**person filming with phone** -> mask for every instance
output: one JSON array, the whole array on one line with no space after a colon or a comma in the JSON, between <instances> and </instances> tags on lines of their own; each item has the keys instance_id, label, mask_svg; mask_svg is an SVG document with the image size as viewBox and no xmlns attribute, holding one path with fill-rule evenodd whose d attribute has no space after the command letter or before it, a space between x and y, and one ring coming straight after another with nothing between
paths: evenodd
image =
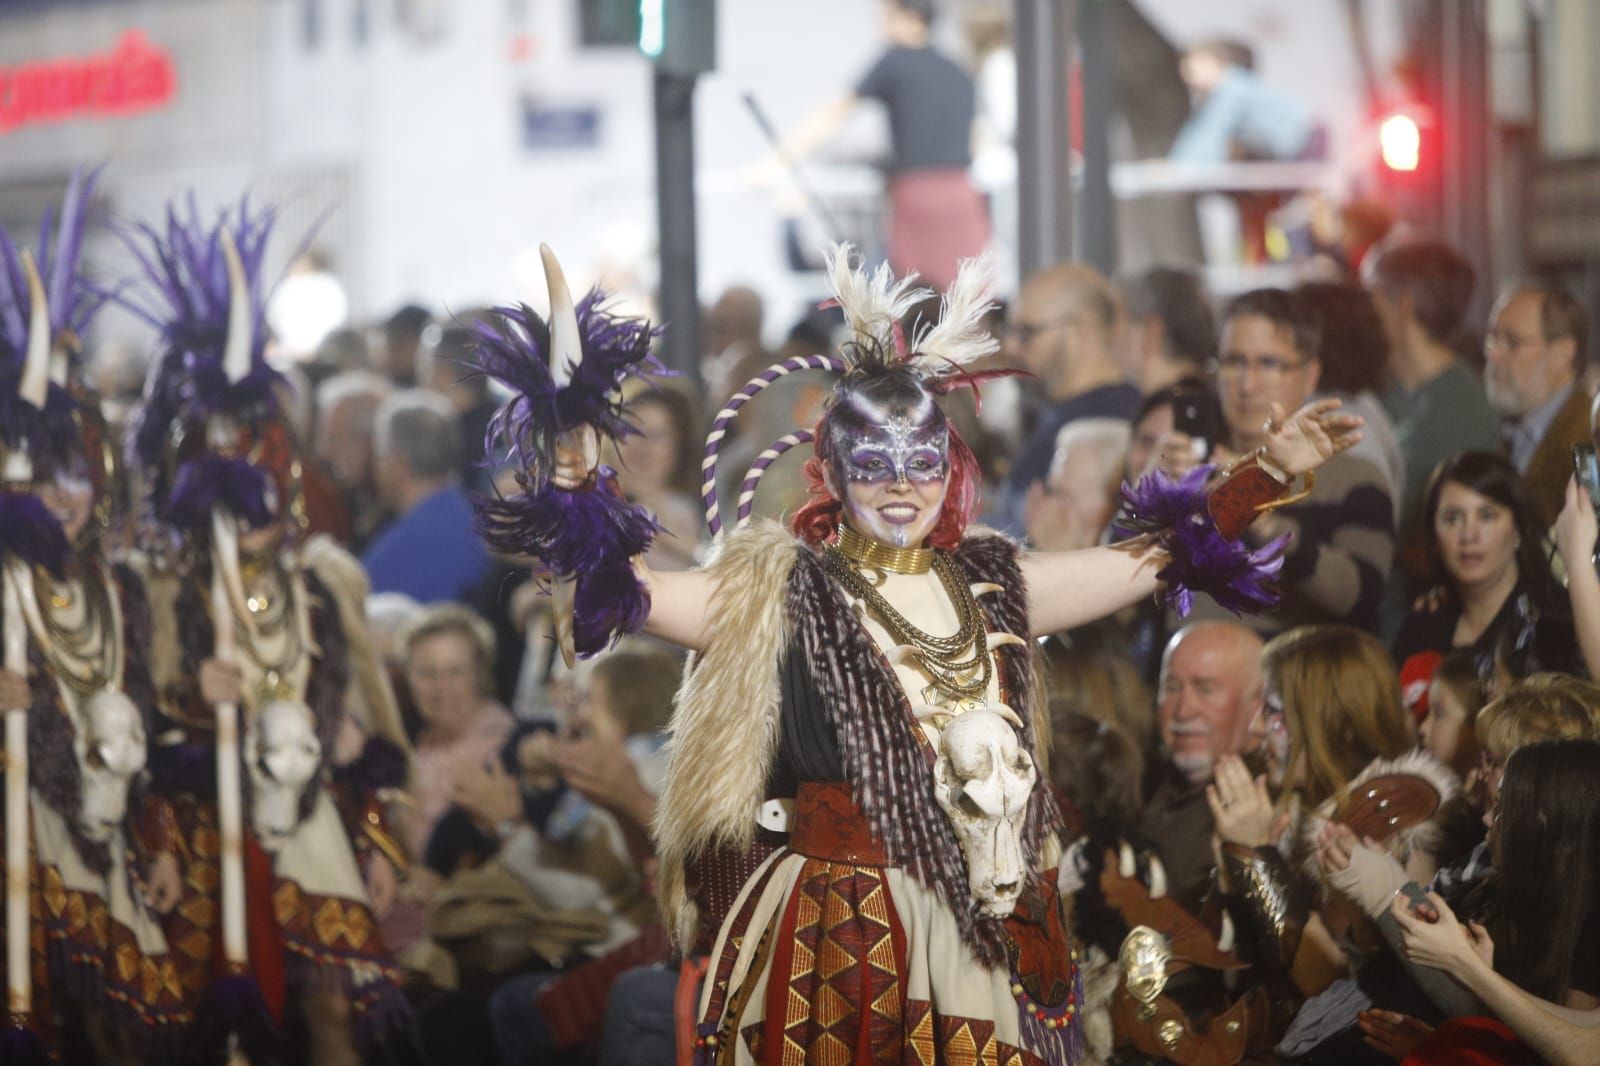
<instances>
[{"instance_id":1,"label":"person filming with phone","mask_svg":"<svg viewBox=\"0 0 1600 1066\"><path fill-rule=\"evenodd\" d=\"M1369 460L1347 451L1319 469L1309 495L1257 519L1245 536L1259 545L1291 533L1279 582L1283 598L1278 609L1247 620L1264 632L1278 632L1301 624L1341 622L1374 631L1395 549L1394 501L1385 472ZM1180 476L1204 460L1223 468L1258 445L1278 419L1313 398L1323 369L1319 355L1321 326L1314 308L1299 295L1279 289L1259 289L1238 296L1224 308L1214 377L1224 421L1222 440L1196 445L1196 438L1175 429L1161 444L1156 463L1169 476ZM1221 609L1204 597L1196 597L1193 618L1223 617Z\"/></svg>"}]
</instances>

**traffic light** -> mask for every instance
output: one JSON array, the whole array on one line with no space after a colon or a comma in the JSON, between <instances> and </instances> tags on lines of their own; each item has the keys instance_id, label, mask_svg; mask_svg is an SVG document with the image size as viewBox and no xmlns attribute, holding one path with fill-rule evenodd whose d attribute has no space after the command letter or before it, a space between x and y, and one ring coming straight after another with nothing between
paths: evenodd
<instances>
[{"instance_id":1,"label":"traffic light","mask_svg":"<svg viewBox=\"0 0 1600 1066\"><path fill-rule=\"evenodd\" d=\"M1408 114L1396 113L1383 119L1379 128L1379 136L1381 159L1389 170L1399 172L1415 172L1420 164L1421 143L1421 131L1414 117Z\"/></svg>"},{"instance_id":2,"label":"traffic light","mask_svg":"<svg viewBox=\"0 0 1600 1066\"><path fill-rule=\"evenodd\" d=\"M667 74L690 76L711 72L715 66L715 0L639 0L640 27L639 50Z\"/></svg>"},{"instance_id":3,"label":"traffic light","mask_svg":"<svg viewBox=\"0 0 1600 1066\"><path fill-rule=\"evenodd\" d=\"M1392 179L1401 181L1422 180L1438 170L1439 162L1438 131L1430 110L1419 102L1412 101L1388 108L1379 116L1377 126L1378 158L1385 173Z\"/></svg>"}]
</instances>

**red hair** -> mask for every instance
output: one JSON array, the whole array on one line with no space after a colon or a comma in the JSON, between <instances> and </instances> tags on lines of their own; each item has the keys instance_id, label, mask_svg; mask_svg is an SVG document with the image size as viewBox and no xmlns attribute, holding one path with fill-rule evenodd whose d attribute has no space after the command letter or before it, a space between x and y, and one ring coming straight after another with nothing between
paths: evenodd
<instances>
[{"instance_id":1,"label":"red hair","mask_svg":"<svg viewBox=\"0 0 1600 1066\"><path fill-rule=\"evenodd\" d=\"M976 457L951 424L948 428L948 450L949 472L945 495L938 519L926 540L929 546L945 550L955 550L979 506L981 478ZM815 427L815 454L805 462L803 470L810 498L793 515L790 522L791 531L808 545L817 546L834 537L841 520L843 502L828 491L823 474L825 464L832 460L825 414Z\"/></svg>"}]
</instances>

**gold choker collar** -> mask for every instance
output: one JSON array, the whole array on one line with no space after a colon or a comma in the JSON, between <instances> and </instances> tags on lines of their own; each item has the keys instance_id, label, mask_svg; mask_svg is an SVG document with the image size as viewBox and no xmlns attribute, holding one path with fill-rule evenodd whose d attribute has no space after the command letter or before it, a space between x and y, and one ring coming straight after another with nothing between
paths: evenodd
<instances>
[{"instance_id":1,"label":"gold choker collar","mask_svg":"<svg viewBox=\"0 0 1600 1066\"><path fill-rule=\"evenodd\" d=\"M839 551L853 562L869 568L900 574L921 574L929 572L933 563L934 549L918 547L890 547L859 534L848 526L840 524L837 545Z\"/></svg>"}]
</instances>

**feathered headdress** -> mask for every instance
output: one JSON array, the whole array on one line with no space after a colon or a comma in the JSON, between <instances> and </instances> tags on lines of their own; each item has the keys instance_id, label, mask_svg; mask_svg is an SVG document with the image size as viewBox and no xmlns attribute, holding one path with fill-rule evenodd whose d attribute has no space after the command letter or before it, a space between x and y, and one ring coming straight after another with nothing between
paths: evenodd
<instances>
[{"instance_id":1,"label":"feathered headdress","mask_svg":"<svg viewBox=\"0 0 1600 1066\"><path fill-rule=\"evenodd\" d=\"M286 442L276 388L284 379L265 360L263 263L275 216L270 209L253 209L247 199L207 227L192 196L184 205L168 205L164 232L141 222L123 240L140 265L147 291L118 297L119 302L159 331L161 347L131 424L130 460L146 473L157 519L189 533L206 527L214 503L225 502L236 516L252 525L264 524L272 510L266 494L269 473L287 493L293 446Z\"/></svg>"},{"instance_id":2,"label":"feathered headdress","mask_svg":"<svg viewBox=\"0 0 1600 1066\"><path fill-rule=\"evenodd\" d=\"M68 361L77 349L77 337L102 303L80 273L80 258L87 211L100 170L74 172L59 215L48 209L41 227L38 261L0 228L0 433L5 491L0 492L0 551L61 574L69 547L59 524L29 488L40 464L63 462L82 448L79 404L67 389Z\"/></svg>"},{"instance_id":3,"label":"feathered headdress","mask_svg":"<svg viewBox=\"0 0 1600 1066\"><path fill-rule=\"evenodd\" d=\"M919 284L915 273L897 279L886 263L869 272L859 260L852 244L840 243L825 251L826 274L833 295L827 305L841 308L850 335L837 354L794 357L771 366L751 380L729 400L715 418L707 438L702 487L708 527L715 537L723 528L717 496L717 464L721 444L743 406L781 378L807 369L842 373L841 389L848 390L875 376L898 371L910 371L924 389L939 396L962 387L977 387L983 380L1020 373L1010 368L972 369L976 363L1000 350L998 342L983 323L992 306L993 261L987 254L961 262L954 284L942 297L938 323L923 327L908 340L903 323L910 313L937 294ZM778 456L815 438L810 428L783 436L761 452L740 486L737 524L748 522L759 482Z\"/></svg>"},{"instance_id":4,"label":"feathered headdress","mask_svg":"<svg viewBox=\"0 0 1600 1066\"><path fill-rule=\"evenodd\" d=\"M511 496L479 497L475 505L480 533L495 552L535 557L554 574L558 638L566 660L603 651L621 633L640 629L650 608L647 593L632 572L630 559L646 550L660 527L648 511L625 500L617 486L614 471L597 465L600 434L615 440L635 431L624 418L619 386L629 377L665 372L649 351L656 332L644 321L616 316L606 308L605 294L596 288L575 305L559 263L548 246L541 246L550 304L548 320L524 306L498 308L475 327L475 345L466 362L471 369L496 379L512 391L512 398L490 419L485 454L515 460L522 491ZM596 475L594 486L570 492L550 483L559 438L572 431Z\"/></svg>"},{"instance_id":5,"label":"feathered headdress","mask_svg":"<svg viewBox=\"0 0 1600 1066\"><path fill-rule=\"evenodd\" d=\"M941 394L956 388L970 386L986 378L1017 373L1007 368L974 373L972 365L999 350L999 342L984 326L984 319L992 307L993 260L989 254L961 261L955 281L941 299L941 313L937 323L923 328L908 341L901 323L910 312L935 295L932 290L918 285L915 273L896 280L886 263L869 274L857 261L852 244L836 245L825 254L826 268L835 303L842 309L853 338L840 349L849 378L901 367L910 368L930 391Z\"/></svg>"}]
</instances>

